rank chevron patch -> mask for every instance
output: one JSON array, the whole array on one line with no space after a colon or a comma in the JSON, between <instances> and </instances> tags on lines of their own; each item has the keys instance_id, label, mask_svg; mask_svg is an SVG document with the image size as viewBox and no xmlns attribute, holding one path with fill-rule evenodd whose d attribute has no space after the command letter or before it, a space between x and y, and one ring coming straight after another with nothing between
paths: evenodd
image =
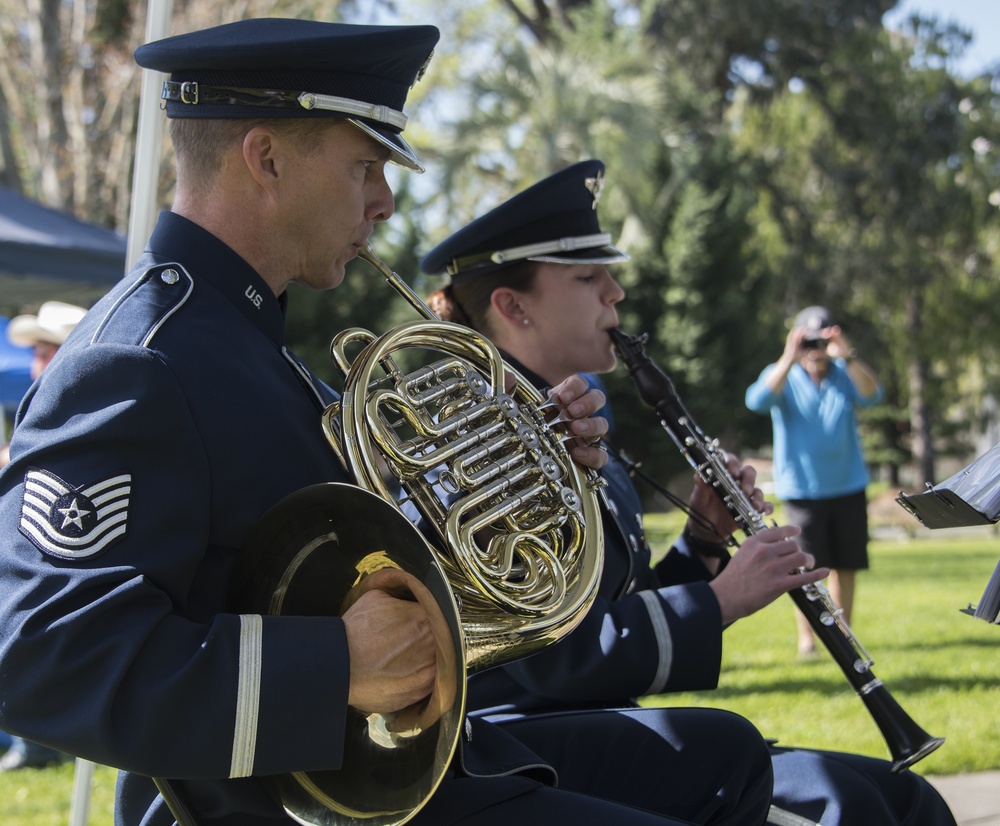
<instances>
[{"instance_id":1,"label":"rank chevron patch","mask_svg":"<svg viewBox=\"0 0 1000 826\"><path fill-rule=\"evenodd\" d=\"M101 553L126 535L131 488L131 474L123 474L109 477L75 488L49 472L31 467L25 477L19 530L41 551L59 558L77 560L93 557Z\"/></svg>"}]
</instances>

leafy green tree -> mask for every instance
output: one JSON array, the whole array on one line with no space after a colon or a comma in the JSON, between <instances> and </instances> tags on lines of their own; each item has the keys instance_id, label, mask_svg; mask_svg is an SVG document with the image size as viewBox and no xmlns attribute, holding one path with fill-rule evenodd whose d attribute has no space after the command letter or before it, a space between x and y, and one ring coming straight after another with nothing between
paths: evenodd
<instances>
[{"instance_id":1,"label":"leafy green tree","mask_svg":"<svg viewBox=\"0 0 1000 826\"><path fill-rule=\"evenodd\" d=\"M779 355L789 316L806 303L830 304L881 372L889 390L888 410L908 410L904 422L880 425L886 447L878 452L891 464L912 447L922 479L933 479L934 451L969 449L947 436L943 422L976 393L994 392L991 335L970 332L991 326L991 225L995 170L983 170L995 156L986 126L996 108L991 85L981 82L974 93L946 70L948 62L969 40L960 29L914 18L909 38L886 33L880 19L895 3L843 0L816 7L793 0L760 0L736 5L720 0L672 0L515 3L501 2L522 37L497 28L499 62L468 85L462 117L450 126L442 161L452 205L428 231L437 238L510 192L578 158L595 154L607 162L611 182L602 211L636 259L618 272L631 296L622 309L624 321L653 333L650 348L674 374L679 387L707 409L705 428L719 426L737 447L765 440L763 421L742 419L742 390L759 369ZM971 388L966 372L940 369L973 361L978 382ZM967 134L977 112L979 139ZM612 396L625 391L612 379Z\"/></svg>"},{"instance_id":2,"label":"leafy green tree","mask_svg":"<svg viewBox=\"0 0 1000 826\"><path fill-rule=\"evenodd\" d=\"M996 127L967 115L990 108L983 83L966 84L941 69L915 62L913 45L874 31L852 41L824 73L775 98L769 106L745 108L740 141L756 150L764 194L755 218L763 228L757 239L769 239L767 260L791 305L782 307L786 314L805 303L826 303L855 324L850 331L887 383L888 403L908 409L905 433L918 467L917 483L933 482L936 449L967 454L970 442L952 442L943 423L966 402L953 365L988 358L984 376L994 375L996 281L992 262L982 249L991 211L984 181L997 181L971 147L990 142L981 135Z\"/></svg>"}]
</instances>

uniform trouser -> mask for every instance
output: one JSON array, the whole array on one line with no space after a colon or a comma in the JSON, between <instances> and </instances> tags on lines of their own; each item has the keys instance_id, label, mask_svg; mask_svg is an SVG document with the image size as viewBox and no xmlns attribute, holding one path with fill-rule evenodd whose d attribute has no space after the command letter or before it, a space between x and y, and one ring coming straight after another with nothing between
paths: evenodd
<instances>
[{"instance_id":1,"label":"uniform trouser","mask_svg":"<svg viewBox=\"0 0 1000 826\"><path fill-rule=\"evenodd\" d=\"M471 739L465 735L439 789L409 823L414 826L682 826L701 823L722 826L762 826L769 807L772 785L771 762L765 741L749 721L729 712L706 709L636 709L617 711L584 711L535 716L496 724L470 720ZM197 825L238 826L291 823L254 779L231 781L224 800L213 786L199 791L201 803L208 799L216 809L208 816L198 811ZM175 822L149 779L131 775L119 779L117 824L167 825ZM179 788L188 798L194 783L185 781Z\"/></svg>"},{"instance_id":2,"label":"uniform trouser","mask_svg":"<svg viewBox=\"0 0 1000 826\"><path fill-rule=\"evenodd\" d=\"M888 761L852 754L791 748L772 747L772 759L774 774L773 804L824 826L846 826L857 824L868 826L954 826L955 820L946 803L934 787L922 777L909 770L894 774Z\"/></svg>"},{"instance_id":3,"label":"uniform trouser","mask_svg":"<svg viewBox=\"0 0 1000 826\"><path fill-rule=\"evenodd\" d=\"M559 774L556 788L522 776L456 778L444 784L412 823L419 826L464 824L480 826L526 826L636 824L717 824L721 826L747 826L764 823L769 807L772 781L770 761L765 741L751 724L733 713L709 709L631 709L620 711L575 712L533 716L503 723L501 727L534 752Z\"/></svg>"}]
</instances>

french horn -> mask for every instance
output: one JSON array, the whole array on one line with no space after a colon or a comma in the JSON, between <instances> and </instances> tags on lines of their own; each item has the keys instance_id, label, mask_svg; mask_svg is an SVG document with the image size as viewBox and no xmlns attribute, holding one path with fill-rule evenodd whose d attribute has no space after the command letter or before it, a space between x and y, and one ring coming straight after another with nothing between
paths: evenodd
<instances>
[{"instance_id":1,"label":"french horn","mask_svg":"<svg viewBox=\"0 0 1000 826\"><path fill-rule=\"evenodd\" d=\"M319 484L293 493L264 516L241 554L230 595L233 611L274 615L340 615L364 589L375 587L421 601L437 629L438 679L431 697L394 715L350 713L341 770L297 772L269 779L272 790L293 820L313 826L391 826L411 820L437 789L457 748L464 717L467 673L518 659L563 637L577 625L595 598L602 565L603 538L596 491L600 478L571 461L561 429L546 398L506 364L490 340L461 325L442 321L369 247L360 254L424 317L377 335L357 327L340 332L331 343L331 354L344 378L343 396L322 415L322 426L331 446L357 485Z\"/></svg>"}]
</instances>

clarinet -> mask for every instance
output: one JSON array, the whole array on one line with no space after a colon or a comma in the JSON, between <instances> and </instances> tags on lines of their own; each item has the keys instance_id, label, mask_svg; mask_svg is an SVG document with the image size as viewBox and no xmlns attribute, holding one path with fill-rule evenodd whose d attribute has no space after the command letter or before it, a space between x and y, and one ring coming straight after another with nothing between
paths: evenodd
<instances>
[{"instance_id":1,"label":"clarinet","mask_svg":"<svg viewBox=\"0 0 1000 826\"><path fill-rule=\"evenodd\" d=\"M892 771L901 772L944 744L944 738L931 737L911 719L871 670L874 662L851 630L840 607L836 605L823 585L812 583L789 591L789 595L806 618L866 707L887 744L893 759ZM770 527L728 470L726 453L720 447L718 441L707 438L678 397L672 381L646 354L644 348L649 335L633 336L618 329L611 329L610 335L618 356L626 366L642 400L655 411L663 427L698 475L721 499L741 530L749 537Z\"/></svg>"}]
</instances>

